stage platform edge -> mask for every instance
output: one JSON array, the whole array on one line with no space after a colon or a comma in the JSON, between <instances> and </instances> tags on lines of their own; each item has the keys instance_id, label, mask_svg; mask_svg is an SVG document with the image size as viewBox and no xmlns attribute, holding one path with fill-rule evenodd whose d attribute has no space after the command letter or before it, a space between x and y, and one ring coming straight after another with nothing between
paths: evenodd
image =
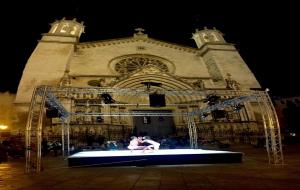
<instances>
[{"instance_id":1,"label":"stage platform edge","mask_svg":"<svg viewBox=\"0 0 300 190\"><path fill-rule=\"evenodd\" d=\"M68 167L89 167L98 166L102 167L109 166L138 166L161 165L173 165L196 164L207 164L230 163L242 163L243 154L242 152L220 151L215 150L189 149L162 149L162 150L148 152L150 151L143 152L142 150L136 150L132 151L126 150L104 151L85 151L74 154L68 157Z\"/></svg>"}]
</instances>

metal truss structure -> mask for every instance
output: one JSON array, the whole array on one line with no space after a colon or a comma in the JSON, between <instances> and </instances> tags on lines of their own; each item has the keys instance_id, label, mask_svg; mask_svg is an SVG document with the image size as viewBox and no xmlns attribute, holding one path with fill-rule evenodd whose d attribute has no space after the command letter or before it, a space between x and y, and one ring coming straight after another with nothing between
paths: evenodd
<instances>
[{"instance_id":1,"label":"metal truss structure","mask_svg":"<svg viewBox=\"0 0 300 190\"><path fill-rule=\"evenodd\" d=\"M213 105L208 105L204 108L199 108L193 111L168 113L134 112L113 112L105 113L101 112L87 113L73 113L68 111L61 102L65 99L69 99L76 94L93 94L98 95L104 93L132 96L148 96L151 90L131 89L103 88L92 88L62 87L40 86L34 89L29 109L26 127L26 173L36 172L37 173L41 171L41 148L43 120L45 108L50 108L57 109L62 123L62 148L64 156L69 155L70 149L69 145L70 139L69 134L70 116L126 116L130 117L139 116L183 116L187 118L187 124L190 140L190 147L195 149L198 148L198 136L194 118L195 116L247 102L258 104L262 116L266 142L266 147L270 164L283 164L283 157L280 130L278 119L275 110L268 94L266 91L255 91L217 90L207 90L203 91L191 90L162 90L158 93L162 93L168 96L180 96L199 97L203 99L210 94L214 94L224 98ZM114 103L110 105L116 105L131 106L136 104ZM175 105L189 105L194 102L183 102Z\"/></svg>"},{"instance_id":2,"label":"metal truss structure","mask_svg":"<svg viewBox=\"0 0 300 190\"><path fill-rule=\"evenodd\" d=\"M69 112L62 106L60 102L54 95L51 91L47 91L47 93L45 95L45 101L48 108L54 109L58 110L59 117L63 120L67 119L69 116ZM38 95L42 96L45 90L41 89L38 89L37 91ZM48 87L43 87L46 88Z\"/></svg>"}]
</instances>

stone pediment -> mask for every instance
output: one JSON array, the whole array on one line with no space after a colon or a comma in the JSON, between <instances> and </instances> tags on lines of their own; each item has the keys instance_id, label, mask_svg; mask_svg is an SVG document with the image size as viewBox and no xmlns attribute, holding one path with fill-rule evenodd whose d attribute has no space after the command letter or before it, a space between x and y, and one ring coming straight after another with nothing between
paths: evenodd
<instances>
[{"instance_id":1,"label":"stone pediment","mask_svg":"<svg viewBox=\"0 0 300 190\"><path fill-rule=\"evenodd\" d=\"M121 44L132 43L141 42L146 44L144 45L151 44L158 45L158 46L170 48L182 51L184 51L192 53L197 53L198 51L198 49L193 47L186 46L178 44L155 39L146 37L142 38L133 37L129 37L127 38L123 38L106 40L96 41L79 43L77 46L78 49L82 49L89 48L105 46L111 46Z\"/></svg>"}]
</instances>

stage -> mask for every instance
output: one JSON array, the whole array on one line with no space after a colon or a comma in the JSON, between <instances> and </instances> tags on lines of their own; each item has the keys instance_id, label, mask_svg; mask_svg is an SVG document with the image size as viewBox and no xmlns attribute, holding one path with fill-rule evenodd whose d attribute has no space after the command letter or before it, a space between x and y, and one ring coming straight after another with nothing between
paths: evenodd
<instances>
[{"instance_id":1,"label":"stage","mask_svg":"<svg viewBox=\"0 0 300 190\"><path fill-rule=\"evenodd\" d=\"M68 165L71 167L82 166L80 167L89 166L136 166L159 165L168 165L191 164L203 164L226 163L238 163L242 162L242 157L243 153L239 152L221 151L213 150L191 149L162 149L155 151L146 150L148 151L138 150L131 151L129 150L123 150L101 151L85 151L76 153L68 157Z\"/></svg>"}]
</instances>

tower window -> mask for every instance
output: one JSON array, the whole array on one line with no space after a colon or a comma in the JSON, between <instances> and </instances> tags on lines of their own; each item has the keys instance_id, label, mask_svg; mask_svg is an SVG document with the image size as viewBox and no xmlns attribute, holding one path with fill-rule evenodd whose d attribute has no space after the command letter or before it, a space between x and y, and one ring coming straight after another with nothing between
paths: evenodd
<instances>
[{"instance_id":1,"label":"tower window","mask_svg":"<svg viewBox=\"0 0 300 190\"><path fill-rule=\"evenodd\" d=\"M76 31L77 31L77 27L75 26L73 26L73 28L70 33L71 35L75 35Z\"/></svg>"},{"instance_id":2,"label":"tower window","mask_svg":"<svg viewBox=\"0 0 300 190\"><path fill-rule=\"evenodd\" d=\"M52 30L52 33L55 33L58 27L58 24L55 24Z\"/></svg>"},{"instance_id":3,"label":"tower window","mask_svg":"<svg viewBox=\"0 0 300 190\"><path fill-rule=\"evenodd\" d=\"M60 32L62 33L66 33L69 26L69 24L64 24L61 29Z\"/></svg>"}]
</instances>

